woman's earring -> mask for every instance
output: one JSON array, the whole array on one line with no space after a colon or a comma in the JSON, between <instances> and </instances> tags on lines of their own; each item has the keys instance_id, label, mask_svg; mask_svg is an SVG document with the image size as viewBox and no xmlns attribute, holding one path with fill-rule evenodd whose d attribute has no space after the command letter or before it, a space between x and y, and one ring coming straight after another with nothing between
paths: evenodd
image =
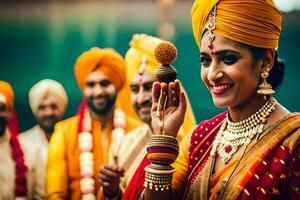
<instances>
[{"instance_id":1,"label":"woman's earring","mask_svg":"<svg viewBox=\"0 0 300 200\"><path fill-rule=\"evenodd\" d=\"M270 69L268 68L265 69L267 70L261 73L262 81L259 86L257 92L259 94L264 95L264 97L265 99L267 95L271 95L275 93L275 91L273 90L271 85L267 82L267 78L269 75L269 73Z\"/></svg>"}]
</instances>

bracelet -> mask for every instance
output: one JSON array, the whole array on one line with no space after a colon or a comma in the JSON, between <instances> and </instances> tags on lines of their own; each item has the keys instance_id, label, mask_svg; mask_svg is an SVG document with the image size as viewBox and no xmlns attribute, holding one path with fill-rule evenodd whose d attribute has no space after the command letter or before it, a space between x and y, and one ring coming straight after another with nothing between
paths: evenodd
<instances>
[{"instance_id":1,"label":"bracelet","mask_svg":"<svg viewBox=\"0 0 300 200\"><path fill-rule=\"evenodd\" d=\"M151 190L159 191L170 190L168 189L172 188L172 176L175 170L175 169L170 166L166 167L167 166L162 167L165 169L156 169L160 167L156 165L154 169L153 166L154 165L150 165L146 167L145 168L145 179L144 186L145 188L149 188Z\"/></svg>"},{"instance_id":2,"label":"bracelet","mask_svg":"<svg viewBox=\"0 0 300 200\"><path fill-rule=\"evenodd\" d=\"M178 143L176 138L172 136L164 135L152 135L150 138L149 142L151 143L153 141L155 143L159 143L161 142L173 144L177 144L178 147Z\"/></svg>"},{"instance_id":3,"label":"bracelet","mask_svg":"<svg viewBox=\"0 0 300 200\"><path fill-rule=\"evenodd\" d=\"M153 165L154 164L161 165L165 165L167 166L174 162L176 159L178 155L179 151L178 143L175 137L170 136L166 135L152 135L147 145L147 157Z\"/></svg>"}]
</instances>

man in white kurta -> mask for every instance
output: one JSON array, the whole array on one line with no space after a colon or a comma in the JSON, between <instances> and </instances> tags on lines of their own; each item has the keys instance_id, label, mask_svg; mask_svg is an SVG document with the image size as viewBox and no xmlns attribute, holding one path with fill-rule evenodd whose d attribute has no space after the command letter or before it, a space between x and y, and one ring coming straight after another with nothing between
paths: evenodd
<instances>
[{"instance_id":1,"label":"man in white kurta","mask_svg":"<svg viewBox=\"0 0 300 200\"><path fill-rule=\"evenodd\" d=\"M41 151L43 164L43 168L46 169L47 156L48 152L48 143L54 130L54 127L57 122L61 120L65 112L68 100L67 95L62 85L56 81L49 79L44 79L35 84L29 91L29 103L34 116L38 124L26 131L21 134L20 137L23 140L29 143L33 143L38 144Z\"/></svg>"},{"instance_id":2,"label":"man in white kurta","mask_svg":"<svg viewBox=\"0 0 300 200\"><path fill-rule=\"evenodd\" d=\"M41 169L42 162L41 153L36 145L31 145L27 142L22 141L22 139L19 139L21 147L23 151L26 165L28 167L27 176L27 186L28 190L27 197L28 200L37 199L45 199L45 186L44 182L45 176L44 170ZM0 137L0 162L1 160L0 169L0 181L1 179L0 188L0 199L7 200L14 200L15 180L15 162L12 158L11 151L12 153L10 142L10 134L8 128L4 135Z\"/></svg>"},{"instance_id":3,"label":"man in white kurta","mask_svg":"<svg viewBox=\"0 0 300 200\"><path fill-rule=\"evenodd\" d=\"M37 199L44 199L45 191L45 187L44 183L45 175L44 170L40 168L42 160L40 151L38 146L23 140L17 136L18 132L17 131L18 127L15 113L13 108L14 98L14 94L10 85L4 81L0 81L0 199L5 200L26 199L30 200ZM28 168L22 174L21 170L25 166ZM21 179L25 177L25 181Z\"/></svg>"}]
</instances>

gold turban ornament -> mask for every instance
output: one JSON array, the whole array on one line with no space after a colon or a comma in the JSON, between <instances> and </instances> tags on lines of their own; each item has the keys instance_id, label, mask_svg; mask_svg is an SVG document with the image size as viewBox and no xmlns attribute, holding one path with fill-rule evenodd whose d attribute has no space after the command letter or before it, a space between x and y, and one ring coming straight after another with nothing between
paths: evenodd
<instances>
[{"instance_id":1,"label":"gold turban ornament","mask_svg":"<svg viewBox=\"0 0 300 200\"><path fill-rule=\"evenodd\" d=\"M104 74L115 86L119 90L121 89L125 81L125 75L124 71L125 69L125 65L123 57L118 53L114 50L110 48L106 48L102 49L94 47L89 50L82 53L77 59L74 70L76 79L80 89L83 90L85 86L88 75L92 72L96 70L100 70L100 72Z\"/></svg>"},{"instance_id":2,"label":"gold turban ornament","mask_svg":"<svg viewBox=\"0 0 300 200\"><path fill-rule=\"evenodd\" d=\"M14 97L14 92L10 84L4 81L1 81L0 79L0 102L4 103L7 106L12 109L13 107L14 101L15 95Z\"/></svg>"},{"instance_id":3,"label":"gold turban ornament","mask_svg":"<svg viewBox=\"0 0 300 200\"><path fill-rule=\"evenodd\" d=\"M130 42L130 47L125 56L126 70L126 79L127 81L124 87L120 92L117 102L117 107L121 107L125 112L136 119L140 120L136 114L131 104L130 99L131 92L130 89L130 84L134 79L139 72L141 65L143 65L143 69L154 76L155 71L161 64L156 61L154 53L157 46L164 41L158 38L144 34L135 34ZM195 120L193 112L187 95L186 94L188 104L184 122L183 127L185 133L189 133L195 125Z\"/></svg>"},{"instance_id":4,"label":"gold turban ornament","mask_svg":"<svg viewBox=\"0 0 300 200\"><path fill-rule=\"evenodd\" d=\"M277 48L280 36L282 19L280 11L277 8L272 0L196 0L194 3L191 11L193 31L196 42L200 48L201 44L201 38L206 27L209 15L215 5L216 5L216 17L214 33L223 37L255 47L264 48Z\"/></svg>"}]
</instances>

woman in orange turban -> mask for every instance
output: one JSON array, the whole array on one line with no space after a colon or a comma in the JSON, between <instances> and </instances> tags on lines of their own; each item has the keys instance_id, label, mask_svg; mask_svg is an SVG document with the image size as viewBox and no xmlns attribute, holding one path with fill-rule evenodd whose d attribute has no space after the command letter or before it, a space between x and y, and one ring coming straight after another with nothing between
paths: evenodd
<instances>
[{"instance_id":1,"label":"woman in orange turban","mask_svg":"<svg viewBox=\"0 0 300 200\"><path fill-rule=\"evenodd\" d=\"M184 115L180 111L185 110L186 103L184 95L179 90L179 85L177 81L170 83L167 90L166 84L155 83L153 93L153 104L159 106L159 99L163 99L167 95L179 100L179 105L173 103L172 98L169 102L165 118L164 128L168 131L167 135L162 135L150 138L146 155L151 158L151 164L145 168L145 174L136 174L134 178L144 178L142 185L137 184L133 187L128 187L130 192L138 195L143 193L145 199L171 199L175 196L180 199L299 199L300 172L300 147L299 143L300 131L300 114L292 113L282 106L272 95L283 80L284 72L284 63L278 59L276 50L281 30L281 14L274 4L272 0L196 0L192 8L192 21L194 37L200 49L201 71L201 77L209 92L216 107L226 108L227 111L201 123L194 129L193 133L185 138L181 143L178 156L171 168L169 164L174 160L166 156L166 149L176 151L177 143L171 138L176 137L178 130L177 122L182 120ZM157 119L156 113L157 107L152 108L152 118ZM153 130L158 130L159 124L152 123Z\"/></svg>"}]
</instances>

